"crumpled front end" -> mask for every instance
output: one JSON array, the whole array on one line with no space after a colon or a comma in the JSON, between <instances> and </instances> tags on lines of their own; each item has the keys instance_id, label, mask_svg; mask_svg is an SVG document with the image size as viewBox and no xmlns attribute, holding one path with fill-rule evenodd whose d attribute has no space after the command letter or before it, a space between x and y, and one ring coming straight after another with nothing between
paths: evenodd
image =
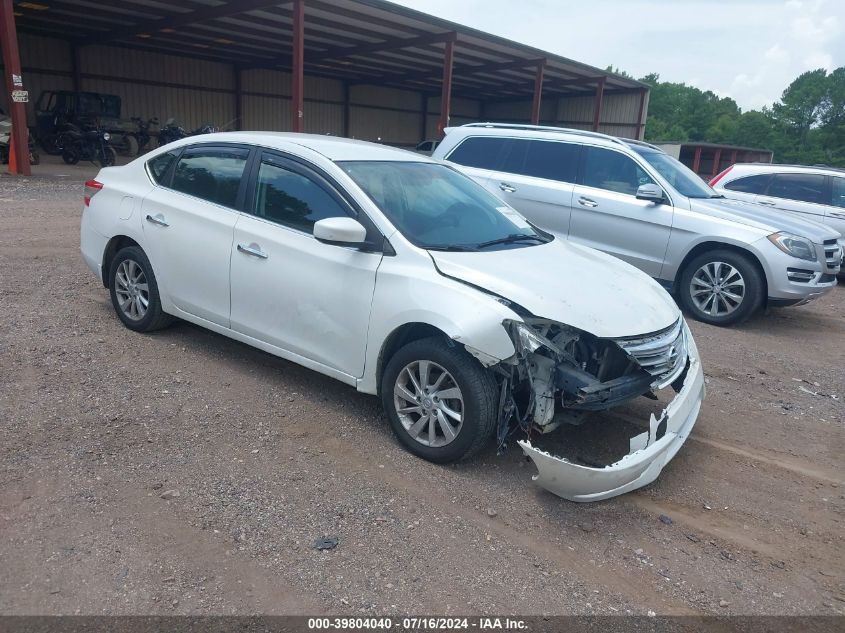
<instances>
[{"instance_id":1,"label":"crumpled front end","mask_svg":"<svg viewBox=\"0 0 845 633\"><path fill-rule=\"evenodd\" d=\"M507 323L518 352L508 365L503 363L498 369L503 374L499 434L499 442L502 447L508 435L520 428L527 437L518 442L525 454L532 459L538 470L534 480L541 486L566 499L583 502L601 500L633 490L654 481L684 443L696 421L704 396L704 377L697 349L686 323L680 317L677 322L661 331L642 336L613 339L601 339L567 326L541 319L528 319ZM641 397L657 400L657 392L671 386L676 395L657 416L652 412L627 442L628 453L609 464L583 463L542 448L543 440L539 438L563 425L588 425L591 413L608 411ZM604 427L597 425L596 432L601 434Z\"/></svg>"}]
</instances>

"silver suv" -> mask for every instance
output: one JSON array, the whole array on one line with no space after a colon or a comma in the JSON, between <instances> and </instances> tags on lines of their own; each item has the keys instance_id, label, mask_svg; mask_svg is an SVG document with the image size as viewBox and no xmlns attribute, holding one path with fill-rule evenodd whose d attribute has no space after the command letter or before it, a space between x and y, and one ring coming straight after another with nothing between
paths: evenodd
<instances>
[{"instance_id":1,"label":"silver suv","mask_svg":"<svg viewBox=\"0 0 845 633\"><path fill-rule=\"evenodd\" d=\"M711 181L711 186L728 198L749 201L783 211L794 213L829 226L840 233L840 246L845 250L845 170L830 167L762 164L735 164L722 172Z\"/></svg>"},{"instance_id":2,"label":"silver suv","mask_svg":"<svg viewBox=\"0 0 845 633\"><path fill-rule=\"evenodd\" d=\"M825 294L835 286L842 255L838 232L817 222L777 212L753 203L725 199L686 167L656 147L646 143L572 129L506 124L478 123L449 129L432 157L451 162L523 214L531 222L563 238L607 252L643 270L676 293L681 303L696 319L716 325L730 325L745 320L765 304L782 306L801 304Z\"/></svg>"}]
</instances>

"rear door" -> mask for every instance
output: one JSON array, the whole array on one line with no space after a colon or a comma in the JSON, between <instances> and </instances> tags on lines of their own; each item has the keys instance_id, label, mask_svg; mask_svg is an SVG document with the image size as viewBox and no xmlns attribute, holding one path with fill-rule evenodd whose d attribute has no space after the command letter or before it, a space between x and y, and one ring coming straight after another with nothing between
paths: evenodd
<instances>
[{"instance_id":1,"label":"rear door","mask_svg":"<svg viewBox=\"0 0 845 633\"><path fill-rule=\"evenodd\" d=\"M726 183L723 188L724 194L727 198L741 200L749 202L756 202L757 196L765 192L771 179L772 174L756 174L737 178Z\"/></svg>"},{"instance_id":2,"label":"rear door","mask_svg":"<svg viewBox=\"0 0 845 633\"><path fill-rule=\"evenodd\" d=\"M457 165L461 171L483 186L487 186L491 173L499 167L505 150L506 139L490 136L470 136L461 141L444 159Z\"/></svg>"},{"instance_id":3,"label":"rear door","mask_svg":"<svg viewBox=\"0 0 845 633\"><path fill-rule=\"evenodd\" d=\"M628 155L613 149L584 145L579 183L573 191L572 217L569 234L570 240L607 252L635 266L653 277L660 275L671 231L674 210L670 202L657 203L636 199L636 191L641 184L657 184L642 166Z\"/></svg>"},{"instance_id":4,"label":"rear door","mask_svg":"<svg viewBox=\"0 0 845 633\"><path fill-rule=\"evenodd\" d=\"M225 327L230 326L229 264L235 223L238 217L237 209L244 192L241 179L251 150L242 146L208 144L189 147L181 153L174 167L162 165L164 186L156 186L142 202L142 219L146 250L161 289L180 310Z\"/></svg>"},{"instance_id":5,"label":"rear door","mask_svg":"<svg viewBox=\"0 0 845 633\"><path fill-rule=\"evenodd\" d=\"M500 169L491 173L487 185L488 189L497 195L535 224L565 239L569 233L573 190L576 182L581 146L577 144L550 140L514 138L508 140Z\"/></svg>"},{"instance_id":6,"label":"rear door","mask_svg":"<svg viewBox=\"0 0 845 633\"><path fill-rule=\"evenodd\" d=\"M778 173L773 175L765 192L757 196L755 201L760 204L769 207L799 214L810 219L823 223L825 219L825 213L829 195L827 185L827 177L821 174L801 173Z\"/></svg>"}]
</instances>

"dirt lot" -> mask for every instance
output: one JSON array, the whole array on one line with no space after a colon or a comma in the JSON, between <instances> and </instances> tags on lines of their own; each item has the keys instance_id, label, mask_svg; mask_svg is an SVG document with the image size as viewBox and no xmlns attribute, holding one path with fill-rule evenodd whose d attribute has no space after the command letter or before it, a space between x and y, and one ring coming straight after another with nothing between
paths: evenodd
<instances>
[{"instance_id":1,"label":"dirt lot","mask_svg":"<svg viewBox=\"0 0 845 633\"><path fill-rule=\"evenodd\" d=\"M845 287L808 306L773 311L731 331L691 323L704 360L709 392L694 435L654 485L620 498L585 506L563 501L532 484L533 468L514 447L501 458L491 449L472 462L444 468L415 459L397 445L375 399L307 370L183 322L152 336L130 333L113 314L107 293L85 267L78 252L82 178L87 168L50 168L53 175L24 181L0 177L0 571L0 614L336 613L525 614L845 614L845 475ZM337 536L340 545L328 553L313 549L315 538Z\"/></svg>"}]
</instances>

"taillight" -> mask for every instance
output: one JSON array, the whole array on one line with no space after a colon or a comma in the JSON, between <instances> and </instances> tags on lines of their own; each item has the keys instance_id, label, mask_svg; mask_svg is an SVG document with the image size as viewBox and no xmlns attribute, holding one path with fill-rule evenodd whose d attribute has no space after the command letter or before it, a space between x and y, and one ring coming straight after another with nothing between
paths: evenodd
<instances>
[{"instance_id":1,"label":"taillight","mask_svg":"<svg viewBox=\"0 0 845 633\"><path fill-rule=\"evenodd\" d=\"M103 184L93 179L85 182L84 189L84 203L86 207L90 205L91 199L103 188Z\"/></svg>"},{"instance_id":2,"label":"taillight","mask_svg":"<svg viewBox=\"0 0 845 633\"><path fill-rule=\"evenodd\" d=\"M715 186L726 174L732 170L733 164L724 170L714 178L709 183L711 187Z\"/></svg>"}]
</instances>

